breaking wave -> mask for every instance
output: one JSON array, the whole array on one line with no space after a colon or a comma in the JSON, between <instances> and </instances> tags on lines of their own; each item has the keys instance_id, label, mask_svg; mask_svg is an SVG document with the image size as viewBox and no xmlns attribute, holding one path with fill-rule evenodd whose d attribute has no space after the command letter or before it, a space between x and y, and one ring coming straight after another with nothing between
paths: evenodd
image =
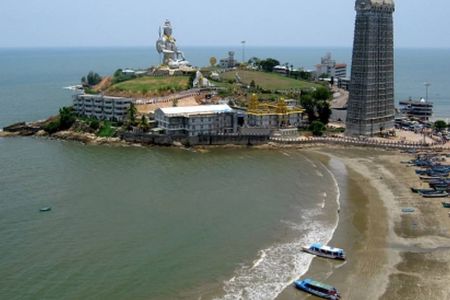
<instances>
[{"instance_id":1,"label":"breaking wave","mask_svg":"<svg viewBox=\"0 0 450 300\"><path fill-rule=\"evenodd\" d=\"M257 300L264 300L275 299L282 291L307 272L312 262L314 256L302 252L301 247L311 244L315 242L329 243L337 227L338 220L334 226L317 221L317 217L323 213L322 207L302 212L300 223L288 222L282 222L298 233L298 238L289 242L274 245L266 249L259 251L258 258L254 260L252 264L245 265L236 270L233 278L224 282L224 287L225 295L215 300L236 300L240 299ZM336 179L330 170L324 165L322 165L329 173L333 179L336 189L337 201L339 206L340 192L339 187Z\"/></svg>"}]
</instances>

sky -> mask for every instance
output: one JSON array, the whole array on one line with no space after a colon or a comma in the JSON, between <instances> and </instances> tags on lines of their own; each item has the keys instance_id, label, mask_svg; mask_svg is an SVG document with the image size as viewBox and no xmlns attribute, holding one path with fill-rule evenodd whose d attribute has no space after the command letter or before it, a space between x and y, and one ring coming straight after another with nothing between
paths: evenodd
<instances>
[{"instance_id":1,"label":"sky","mask_svg":"<svg viewBox=\"0 0 450 300\"><path fill-rule=\"evenodd\" d=\"M9 47L115 47L153 46L158 36L158 28L166 19L170 19L174 28L174 34L180 46L223 46L238 45L243 39L250 46L309 47L352 47L355 13L353 0L229 0L225 1L207 0L159 0L0 0L0 48ZM395 47L413 47L450 48L450 0L396 0L395 27Z\"/></svg>"}]
</instances>

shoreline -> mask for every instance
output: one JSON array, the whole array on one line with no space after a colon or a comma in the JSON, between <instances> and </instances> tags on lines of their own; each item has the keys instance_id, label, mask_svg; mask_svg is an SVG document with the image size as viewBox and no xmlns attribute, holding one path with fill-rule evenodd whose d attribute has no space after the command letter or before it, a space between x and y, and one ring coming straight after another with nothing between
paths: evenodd
<instances>
[{"instance_id":1,"label":"shoreline","mask_svg":"<svg viewBox=\"0 0 450 300\"><path fill-rule=\"evenodd\" d=\"M419 196L410 192L409 187L419 182L412 169L399 163L409 157L404 154L384 153L378 150L355 150L350 152L334 148L332 153L327 149L316 149L316 153L324 155L342 162L348 170L349 190L343 193L340 221L331 241L332 245L346 248L349 259L344 263L330 261L319 258L315 258L303 278L312 277L334 285L340 290L344 299L415 299L419 300L444 299L450 295L450 289L447 283L450 279L450 221L447 215L447 211L442 209L439 200L424 200ZM276 299L281 300L296 298L306 300L309 296L290 286ZM401 207L413 207L417 210L412 214L401 213ZM351 199L361 191L365 199Z\"/></svg>"},{"instance_id":2,"label":"shoreline","mask_svg":"<svg viewBox=\"0 0 450 300\"><path fill-rule=\"evenodd\" d=\"M100 137L92 133L73 131L72 130L60 131L50 135L42 130L40 130L33 134L23 134L19 132L11 132L0 129L0 138L29 137L45 138L51 140L61 140L79 142L88 145L104 145L125 147L129 146L134 147L161 147L165 148L170 147L192 149L202 151L209 149L220 148L230 148L279 149L321 149L325 147L332 148L339 148L362 149L377 151L390 151L394 152L403 151L426 151L437 152L450 151L450 148L440 147L436 147L432 145L405 144L389 142L380 144L374 143L347 141L343 139L319 137L307 139L299 142L279 141L270 139L266 142L253 144L237 143L232 142L215 144L196 144L190 145L174 140L170 143L155 144L136 141L128 141L120 137Z\"/></svg>"},{"instance_id":3,"label":"shoreline","mask_svg":"<svg viewBox=\"0 0 450 300\"><path fill-rule=\"evenodd\" d=\"M273 150L288 149L294 151L303 149L307 153L324 157L341 162L347 169L347 178L340 178L339 174L331 173L339 180L349 180L347 191L342 191L340 204L342 208L337 225L331 237L330 245L337 246L346 249L349 255L349 260L343 264L314 258L302 278L311 277L335 285L341 292L344 299L408 299L413 296L416 300L445 299L446 295L450 295L450 287L446 284L450 279L450 219L440 205L441 200L424 200L419 196L410 192L409 188L418 184L419 180L413 169L399 163L412 157L397 151L366 148L356 146L332 145L311 145L307 146L269 144L250 147L254 149ZM296 298L305 300L308 296L289 285L276 299L281 300ZM201 146L191 148L200 152L215 148L245 148L249 146L229 145L223 146ZM417 210L411 214L404 214L400 211L402 207L413 207ZM364 195L363 199L353 199L351 194ZM108 141L104 143L93 143L99 145L111 145ZM119 141L116 146L124 146Z\"/></svg>"}]
</instances>

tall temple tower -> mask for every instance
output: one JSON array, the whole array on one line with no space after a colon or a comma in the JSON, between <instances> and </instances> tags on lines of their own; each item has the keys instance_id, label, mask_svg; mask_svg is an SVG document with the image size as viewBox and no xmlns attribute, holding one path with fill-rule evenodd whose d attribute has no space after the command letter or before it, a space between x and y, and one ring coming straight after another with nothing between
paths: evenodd
<instances>
[{"instance_id":1,"label":"tall temple tower","mask_svg":"<svg viewBox=\"0 0 450 300\"><path fill-rule=\"evenodd\" d=\"M395 110L394 105L394 49L393 26L393 13L395 9L394 0L356 0L355 8L357 12L355 25L351 80L349 90L350 92L346 125L346 135L372 135L394 127Z\"/></svg>"}]
</instances>

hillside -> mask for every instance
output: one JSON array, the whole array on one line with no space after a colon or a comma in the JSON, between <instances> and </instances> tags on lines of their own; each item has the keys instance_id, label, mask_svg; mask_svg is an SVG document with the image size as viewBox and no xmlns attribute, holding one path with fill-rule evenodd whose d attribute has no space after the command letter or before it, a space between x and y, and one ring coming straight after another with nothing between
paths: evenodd
<instances>
[{"instance_id":1,"label":"hillside","mask_svg":"<svg viewBox=\"0 0 450 300\"><path fill-rule=\"evenodd\" d=\"M183 76L159 77L149 76L145 76L110 85L106 90L104 94L116 96L139 97L146 97L163 96L172 93L188 89L189 87L189 76Z\"/></svg>"},{"instance_id":2,"label":"hillside","mask_svg":"<svg viewBox=\"0 0 450 300\"><path fill-rule=\"evenodd\" d=\"M313 83L309 82L286 77L279 74L273 73L269 73L257 71L241 70L237 70L235 71L231 71L221 74L222 79L226 81L235 79L236 73L238 73L241 80L243 84L249 85L254 80L255 84L263 89L273 91L278 90L301 89L305 89L318 87L320 85Z\"/></svg>"}]
</instances>

